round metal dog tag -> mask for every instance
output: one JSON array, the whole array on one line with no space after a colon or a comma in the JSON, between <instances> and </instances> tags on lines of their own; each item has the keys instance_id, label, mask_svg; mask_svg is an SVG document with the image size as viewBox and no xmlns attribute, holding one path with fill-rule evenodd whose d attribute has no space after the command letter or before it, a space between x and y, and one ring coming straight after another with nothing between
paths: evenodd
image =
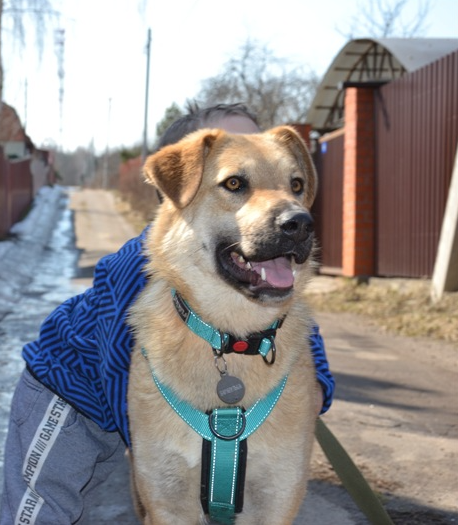
<instances>
[{"instance_id":1,"label":"round metal dog tag","mask_svg":"<svg viewBox=\"0 0 458 525\"><path fill-rule=\"evenodd\" d=\"M224 403L229 404L235 404L242 400L245 394L245 387L242 381L236 377L224 374L221 378L217 385L217 392L218 396Z\"/></svg>"}]
</instances>

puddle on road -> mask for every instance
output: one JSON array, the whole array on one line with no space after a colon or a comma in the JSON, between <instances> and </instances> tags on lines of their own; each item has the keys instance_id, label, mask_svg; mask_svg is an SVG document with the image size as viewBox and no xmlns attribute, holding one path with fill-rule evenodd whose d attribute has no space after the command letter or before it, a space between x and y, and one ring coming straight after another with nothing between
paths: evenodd
<instances>
[{"instance_id":1,"label":"puddle on road","mask_svg":"<svg viewBox=\"0 0 458 525\"><path fill-rule=\"evenodd\" d=\"M13 311L7 314L0 322L0 480L3 480L3 465L4 443L7 431L11 401L14 388L24 367L24 363L21 356L22 345L37 338L40 326L46 316L65 300L84 291L85 287L75 285L71 280L76 274L76 269L79 253L75 246L72 212L66 208L62 211L49 244L44 251L42 257L39 262L23 261L30 267L30 271L34 276L32 281L23 292ZM3 486L0 482L0 492Z\"/></svg>"}]
</instances>

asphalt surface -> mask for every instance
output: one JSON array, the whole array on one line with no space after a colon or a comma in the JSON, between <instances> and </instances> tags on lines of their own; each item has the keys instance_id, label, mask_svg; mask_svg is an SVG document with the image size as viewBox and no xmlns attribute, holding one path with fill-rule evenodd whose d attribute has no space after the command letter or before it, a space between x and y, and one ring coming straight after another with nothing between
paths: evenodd
<instances>
[{"instance_id":1,"label":"asphalt surface","mask_svg":"<svg viewBox=\"0 0 458 525\"><path fill-rule=\"evenodd\" d=\"M356 316L316 313L325 340L330 364L337 381L336 398L324 420L345 447L379 495L396 524L458 523L458 421L456 405L458 390L458 351L456 347L428 340L408 339L385 334ZM102 255L113 251L136 233L117 211L111 193L89 190L67 192L55 187L41 192L29 217L16 227L16 236L0 245L0 472L3 466L3 448L12 393L22 368L20 352L23 343L36 338L40 324L48 313L64 300L90 286L93 267ZM320 449L316 444L312 464L313 474L308 493L295 524L347 525L368 523L340 483ZM90 496L85 514L78 524L137 524L130 499L128 464L125 460ZM311 285L311 293L325 293L333 280L319 277Z\"/></svg>"}]
</instances>

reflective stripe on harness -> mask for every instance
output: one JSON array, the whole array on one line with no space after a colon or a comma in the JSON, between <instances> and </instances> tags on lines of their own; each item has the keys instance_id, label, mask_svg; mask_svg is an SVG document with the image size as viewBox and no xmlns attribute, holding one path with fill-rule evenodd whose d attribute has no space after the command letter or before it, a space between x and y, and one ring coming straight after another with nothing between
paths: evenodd
<instances>
[{"instance_id":1,"label":"reflective stripe on harness","mask_svg":"<svg viewBox=\"0 0 458 525\"><path fill-rule=\"evenodd\" d=\"M236 505L237 501L236 494L243 490L244 466L240 464L240 451L244 452L244 461L246 457L246 446L241 443L258 429L274 408L284 389L288 376L284 377L277 386L273 389L263 398L258 400L246 411L241 407L216 408L209 414L205 414L177 396L172 389L159 381L150 363L151 375L157 387L167 402L180 417L196 432L205 440L211 443L210 461L206 461L205 456L203 462L208 464L208 475L203 472L203 476L207 481L207 494L201 498L204 510L210 514L211 518L220 523L229 525L233 523L235 512L241 512L240 504ZM148 360L146 352L142 347L142 355ZM239 499L243 500L243 492ZM207 449L204 443L203 450Z\"/></svg>"}]
</instances>

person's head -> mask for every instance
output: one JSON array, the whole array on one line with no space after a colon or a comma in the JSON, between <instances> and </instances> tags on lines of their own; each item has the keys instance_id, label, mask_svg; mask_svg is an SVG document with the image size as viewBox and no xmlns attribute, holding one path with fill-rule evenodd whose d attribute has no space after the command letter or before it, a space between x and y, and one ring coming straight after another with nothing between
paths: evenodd
<instances>
[{"instance_id":1,"label":"person's head","mask_svg":"<svg viewBox=\"0 0 458 525\"><path fill-rule=\"evenodd\" d=\"M155 149L157 151L166 146L178 142L187 135L200 129L207 128L219 128L231 133L256 133L260 131L256 118L248 109L246 106L240 103L232 104L220 104L200 109L196 103L188 104L187 113L175 121L168 127L159 140ZM158 202L162 202L162 196L157 189Z\"/></svg>"},{"instance_id":2,"label":"person's head","mask_svg":"<svg viewBox=\"0 0 458 525\"><path fill-rule=\"evenodd\" d=\"M256 118L248 109L245 105L239 103L235 104L222 104L200 109L196 103L188 105L188 112L170 125L159 140L156 150L158 150L167 145L176 143L190 133L203 128L219 128L232 133L255 133L260 131Z\"/></svg>"}]
</instances>

